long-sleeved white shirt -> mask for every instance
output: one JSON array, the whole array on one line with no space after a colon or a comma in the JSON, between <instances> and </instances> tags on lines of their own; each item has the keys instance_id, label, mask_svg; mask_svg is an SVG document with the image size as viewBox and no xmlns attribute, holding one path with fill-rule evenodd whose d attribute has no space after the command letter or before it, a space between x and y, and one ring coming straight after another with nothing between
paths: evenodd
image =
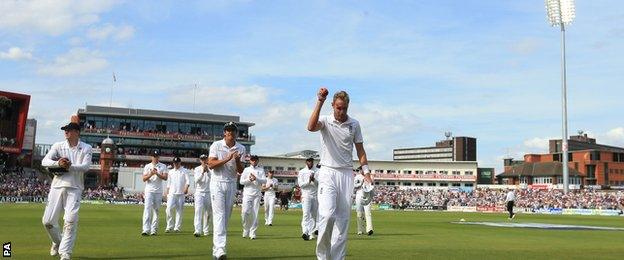
<instances>
[{"instance_id":1,"label":"long-sleeved white shirt","mask_svg":"<svg viewBox=\"0 0 624 260\"><path fill-rule=\"evenodd\" d=\"M211 170L206 166L204 171L204 167L202 165L195 167L194 171L195 193L210 193L210 189L209 188L210 184L210 180Z\"/></svg>"},{"instance_id":2,"label":"long-sleeved white shirt","mask_svg":"<svg viewBox=\"0 0 624 260\"><path fill-rule=\"evenodd\" d=\"M265 192L265 197L276 197L276 191L278 186L278 182L277 179L273 178L266 178L266 183L263 185L267 188Z\"/></svg>"},{"instance_id":3,"label":"long-sleeved white shirt","mask_svg":"<svg viewBox=\"0 0 624 260\"><path fill-rule=\"evenodd\" d=\"M240 185L244 185L243 192L243 196L261 196L261 190L262 184L266 184L266 177L263 168L258 166L255 167L250 165L244 169L241 175L240 180ZM256 177L256 180L252 181L249 179L252 174Z\"/></svg>"},{"instance_id":4,"label":"long-sleeved white shirt","mask_svg":"<svg viewBox=\"0 0 624 260\"><path fill-rule=\"evenodd\" d=\"M297 180L298 184L301 188L302 193L302 197L317 197L318 179L318 173L315 168L309 169L305 167L299 171ZM310 182L310 177L314 175L314 181Z\"/></svg>"},{"instance_id":5,"label":"long-sleeved white shirt","mask_svg":"<svg viewBox=\"0 0 624 260\"><path fill-rule=\"evenodd\" d=\"M152 175L145 183L145 187L144 192L157 193L163 193L163 180L156 175ZM150 175L152 170L153 169L157 169L159 175L167 172L167 166L160 162L154 164L150 162L144 166L143 172L143 176Z\"/></svg>"},{"instance_id":6,"label":"long-sleeved white shirt","mask_svg":"<svg viewBox=\"0 0 624 260\"><path fill-rule=\"evenodd\" d=\"M184 193L185 189L189 186L189 174L187 168L181 167L177 169L174 168L168 171L168 177L168 184L167 182L168 194L180 195Z\"/></svg>"},{"instance_id":7,"label":"long-sleeved white shirt","mask_svg":"<svg viewBox=\"0 0 624 260\"><path fill-rule=\"evenodd\" d=\"M92 155L92 147L84 142L78 141L77 145L73 147L70 146L68 141L54 143L42 161L42 166L46 167L53 166L58 166L58 160L62 158L66 158L71 162L71 166L69 167L68 172L66 172L61 175L55 175L50 186L53 188L61 188L65 187L76 188L82 190L84 189L84 173L88 171L91 165Z\"/></svg>"},{"instance_id":8,"label":"long-sleeved white shirt","mask_svg":"<svg viewBox=\"0 0 624 260\"><path fill-rule=\"evenodd\" d=\"M515 201L515 194L514 192L510 190L508 193L507 193L505 202L514 201Z\"/></svg>"}]
</instances>

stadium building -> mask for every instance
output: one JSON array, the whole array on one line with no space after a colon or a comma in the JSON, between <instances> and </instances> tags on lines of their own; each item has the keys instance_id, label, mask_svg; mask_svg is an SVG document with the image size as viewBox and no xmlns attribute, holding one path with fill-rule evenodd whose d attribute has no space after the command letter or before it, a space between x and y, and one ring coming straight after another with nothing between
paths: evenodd
<instances>
[{"instance_id":1,"label":"stadium building","mask_svg":"<svg viewBox=\"0 0 624 260\"><path fill-rule=\"evenodd\" d=\"M430 147L403 148L393 149L393 161L437 161L441 162L462 161L477 161L477 143L476 138L468 137L451 137L451 133L446 133L447 139L436 142L436 146Z\"/></svg>"},{"instance_id":2,"label":"stadium building","mask_svg":"<svg viewBox=\"0 0 624 260\"><path fill-rule=\"evenodd\" d=\"M569 182L574 189L583 186L607 187L624 186L624 148L600 144L596 144L596 139L589 137L581 132L575 136L571 136L568 144L569 148ZM549 154L526 154L523 161L518 161L511 159L504 159L504 172L497 177L504 184L520 184L547 188L552 187L563 188L562 167L561 139L549 140Z\"/></svg>"},{"instance_id":3,"label":"stadium building","mask_svg":"<svg viewBox=\"0 0 624 260\"><path fill-rule=\"evenodd\" d=\"M387 161L369 160L369 166L374 175L375 184L379 185L431 188L431 189L460 188L472 189L476 185L477 177L477 162L427 162L417 161L413 162L405 161ZM260 156L260 165L264 167L265 171L275 170L275 177L282 183L295 185L298 171L305 166L305 158L276 156ZM354 161L354 165L359 165L359 161ZM314 163L318 163L317 159Z\"/></svg>"},{"instance_id":4,"label":"stadium building","mask_svg":"<svg viewBox=\"0 0 624 260\"><path fill-rule=\"evenodd\" d=\"M85 177L85 185L89 187L100 185L117 184L121 178L127 179L131 176L120 176L132 172L140 172L143 166L150 161L148 151L157 150L162 154L160 160L165 163L170 163L175 155L180 156L184 165L188 168L199 165L198 158L200 154L207 151L212 143L223 138L223 125L230 121L238 124L239 128L237 141L246 147L247 151L251 151L251 146L255 144L255 137L250 134L250 128L255 124L248 122L241 122L239 117L235 116L200 113L192 113L126 108L94 106L87 106L83 109L79 109L77 113L82 128L81 135L81 140L89 144L94 148L92 169Z\"/></svg>"}]
</instances>

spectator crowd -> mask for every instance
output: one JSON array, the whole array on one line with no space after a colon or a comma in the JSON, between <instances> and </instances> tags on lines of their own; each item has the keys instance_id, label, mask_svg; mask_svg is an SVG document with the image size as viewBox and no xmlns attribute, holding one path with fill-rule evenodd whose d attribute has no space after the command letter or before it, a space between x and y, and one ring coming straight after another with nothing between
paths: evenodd
<instances>
[{"instance_id":1,"label":"spectator crowd","mask_svg":"<svg viewBox=\"0 0 624 260\"><path fill-rule=\"evenodd\" d=\"M449 189L434 189L410 188L395 186L377 186L374 191L373 204L384 204L396 209L406 209L422 207L438 207L461 206L490 207L502 206L505 202L506 189L499 189L477 188L473 190ZM577 190L571 190L568 194L564 194L562 190L554 189L517 189L515 206L530 209L569 208L592 209L624 209L624 191L608 191L587 189ZM50 178L34 171L19 168L10 170L4 169L0 172L0 196L30 197L46 197L49 191ZM143 193L125 193L123 188L113 187L86 188L83 192L83 200L100 200L112 202L134 203L138 204L143 201ZM297 203L296 192L285 192L287 198ZM242 203L242 192L238 190L235 201L236 205ZM184 201L189 204L194 203L192 194L187 194Z\"/></svg>"}]
</instances>

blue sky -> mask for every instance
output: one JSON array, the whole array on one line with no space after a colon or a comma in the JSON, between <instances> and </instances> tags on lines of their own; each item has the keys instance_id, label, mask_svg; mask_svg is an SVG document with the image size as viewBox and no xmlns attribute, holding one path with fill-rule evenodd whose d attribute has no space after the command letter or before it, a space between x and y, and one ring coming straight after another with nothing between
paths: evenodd
<instances>
[{"instance_id":1,"label":"blue sky","mask_svg":"<svg viewBox=\"0 0 624 260\"><path fill-rule=\"evenodd\" d=\"M318 149L318 135L305 132L305 124L314 103L316 90L323 84L333 92L344 89L352 95L351 115L361 121L367 150L372 159L391 159L392 148L431 145L446 132L478 138L478 158L480 166L502 168L502 158L508 155L517 157L530 152L547 152L547 139L560 136L560 33L547 24L543 1L183 1L0 1L0 36L0 89L31 94L30 117L38 119L37 143L50 143L62 137L58 126L85 104L107 105L113 70L118 80L114 88L113 103L117 106L192 112L193 84L199 84L197 111L240 115L243 120L257 123L251 132L257 136L256 153L270 155L302 149ZM577 18L567 32L570 134L581 128L602 143L624 145L622 69L624 38L624 2L606 1L577 1Z\"/></svg>"}]
</instances>

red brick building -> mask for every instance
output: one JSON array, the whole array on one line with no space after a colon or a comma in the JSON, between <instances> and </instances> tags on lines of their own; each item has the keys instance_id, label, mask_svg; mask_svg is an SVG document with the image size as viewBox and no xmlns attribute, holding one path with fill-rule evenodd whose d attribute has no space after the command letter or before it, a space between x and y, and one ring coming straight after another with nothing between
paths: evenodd
<instances>
[{"instance_id":1,"label":"red brick building","mask_svg":"<svg viewBox=\"0 0 624 260\"><path fill-rule=\"evenodd\" d=\"M597 144L595 139L589 137L585 134L581 134L576 136L571 136L569 142L569 159L568 163L570 171L570 184L583 186L590 185L613 186L624 186L624 148L605 145ZM524 161L515 161L512 159L505 159L504 168L504 172L497 177L501 183L534 185L535 184L546 184L555 185L563 183L561 167L561 139L557 140L550 140L548 154L528 154L524 156Z\"/></svg>"}]
</instances>

